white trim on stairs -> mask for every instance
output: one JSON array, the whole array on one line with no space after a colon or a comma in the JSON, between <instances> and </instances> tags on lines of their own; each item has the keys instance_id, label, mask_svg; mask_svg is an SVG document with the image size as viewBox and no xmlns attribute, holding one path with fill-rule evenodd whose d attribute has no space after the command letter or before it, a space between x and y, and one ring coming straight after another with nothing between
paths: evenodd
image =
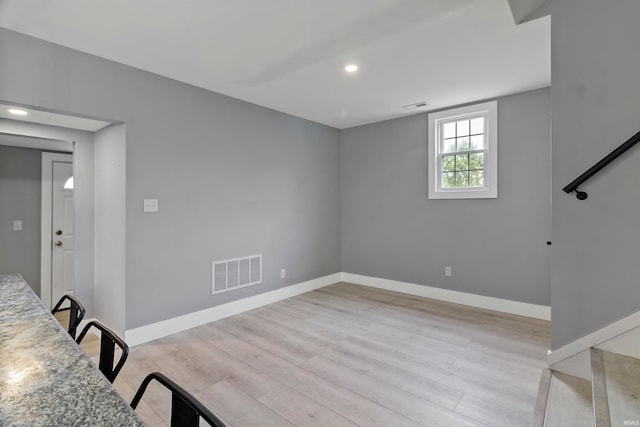
<instances>
[{"instance_id":1,"label":"white trim on stairs","mask_svg":"<svg viewBox=\"0 0 640 427\"><path fill-rule=\"evenodd\" d=\"M550 352L547 358L549 364L551 365L568 358L590 348L601 344L623 333L640 326L640 311L631 315L566 345Z\"/></svg>"},{"instance_id":2,"label":"white trim on stairs","mask_svg":"<svg viewBox=\"0 0 640 427\"><path fill-rule=\"evenodd\" d=\"M631 315L555 350L548 352L547 359L548 364L551 369L583 378L590 378L591 372L591 368L588 359L585 355L591 347L597 347L605 349L612 352L625 353L624 347L627 340L612 340L615 338L636 328L640 327L640 311Z\"/></svg>"}]
</instances>

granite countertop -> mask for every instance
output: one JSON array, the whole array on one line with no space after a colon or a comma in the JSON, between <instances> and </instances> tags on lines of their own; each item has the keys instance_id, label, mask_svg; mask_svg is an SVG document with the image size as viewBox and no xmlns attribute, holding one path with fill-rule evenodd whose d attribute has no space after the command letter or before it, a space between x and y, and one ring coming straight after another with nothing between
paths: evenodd
<instances>
[{"instance_id":1,"label":"granite countertop","mask_svg":"<svg viewBox=\"0 0 640 427\"><path fill-rule=\"evenodd\" d=\"M43 305L28 285L18 274L1 274L0 279L0 426L142 426L143 424L127 402L121 397L49 311Z\"/></svg>"}]
</instances>

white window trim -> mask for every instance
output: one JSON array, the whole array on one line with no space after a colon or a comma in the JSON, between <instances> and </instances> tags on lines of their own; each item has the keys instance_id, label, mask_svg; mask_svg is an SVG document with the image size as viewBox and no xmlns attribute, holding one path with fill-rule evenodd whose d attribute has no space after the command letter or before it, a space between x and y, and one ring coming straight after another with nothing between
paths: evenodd
<instances>
[{"instance_id":1,"label":"white window trim","mask_svg":"<svg viewBox=\"0 0 640 427\"><path fill-rule=\"evenodd\" d=\"M498 147L497 128L497 101L488 102L436 112L428 115L428 199L459 199L482 198L497 198L498 175L497 154ZM487 149L485 177L485 186L476 188L441 188L441 166L439 162L439 135L440 123L466 117L481 115L487 114L486 138L485 142Z\"/></svg>"}]
</instances>

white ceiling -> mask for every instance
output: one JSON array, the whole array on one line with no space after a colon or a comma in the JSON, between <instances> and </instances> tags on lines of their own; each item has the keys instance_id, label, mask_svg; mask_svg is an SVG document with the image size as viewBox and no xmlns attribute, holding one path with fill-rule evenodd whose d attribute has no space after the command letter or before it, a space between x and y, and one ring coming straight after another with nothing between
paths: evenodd
<instances>
[{"instance_id":1,"label":"white ceiling","mask_svg":"<svg viewBox=\"0 0 640 427\"><path fill-rule=\"evenodd\" d=\"M338 128L344 128L550 85L550 20L547 16L516 27L507 0L111 0L0 0L0 26L244 100ZM408 111L401 106L427 100L427 108ZM343 71L347 63L359 64L360 70L352 76Z\"/></svg>"}]
</instances>

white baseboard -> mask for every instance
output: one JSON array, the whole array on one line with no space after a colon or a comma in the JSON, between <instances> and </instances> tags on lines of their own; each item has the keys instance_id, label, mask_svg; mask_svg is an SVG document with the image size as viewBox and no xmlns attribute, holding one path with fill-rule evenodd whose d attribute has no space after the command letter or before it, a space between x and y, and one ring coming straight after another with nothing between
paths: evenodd
<instances>
[{"instance_id":1,"label":"white baseboard","mask_svg":"<svg viewBox=\"0 0 640 427\"><path fill-rule=\"evenodd\" d=\"M533 318L545 320L550 320L551 316L551 312L550 307L478 295L428 286L348 273L341 273L342 281L413 295L465 305Z\"/></svg>"},{"instance_id":2,"label":"white baseboard","mask_svg":"<svg viewBox=\"0 0 640 427\"><path fill-rule=\"evenodd\" d=\"M588 381L592 381L591 358L590 349L585 349L575 354L552 365L549 365L549 368L555 371L574 376L584 379Z\"/></svg>"},{"instance_id":3,"label":"white baseboard","mask_svg":"<svg viewBox=\"0 0 640 427\"><path fill-rule=\"evenodd\" d=\"M327 276L224 304L129 330L125 331L125 340L130 347L157 339L198 326L231 316L342 281L419 296L502 312L546 320L550 320L550 307L531 304L471 294L426 286L348 273L337 273Z\"/></svg>"},{"instance_id":4,"label":"white baseboard","mask_svg":"<svg viewBox=\"0 0 640 427\"><path fill-rule=\"evenodd\" d=\"M125 340L129 346L133 346L157 339L208 323L228 317L269 304L301 294L339 282L341 278L340 272L330 275L286 287L217 306L129 330L125 331Z\"/></svg>"},{"instance_id":5,"label":"white baseboard","mask_svg":"<svg viewBox=\"0 0 640 427\"><path fill-rule=\"evenodd\" d=\"M606 351L612 352L631 357L640 359L640 327L635 327L635 328L596 346L599 349Z\"/></svg>"},{"instance_id":6,"label":"white baseboard","mask_svg":"<svg viewBox=\"0 0 640 427\"><path fill-rule=\"evenodd\" d=\"M640 311L629 316L557 349L548 353L547 360L550 368L558 371L565 372L564 365L573 360L577 360L575 357L592 347L596 347L623 354L627 351L625 348L627 341L626 339L613 339L637 328L640 327Z\"/></svg>"}]
</instances>

